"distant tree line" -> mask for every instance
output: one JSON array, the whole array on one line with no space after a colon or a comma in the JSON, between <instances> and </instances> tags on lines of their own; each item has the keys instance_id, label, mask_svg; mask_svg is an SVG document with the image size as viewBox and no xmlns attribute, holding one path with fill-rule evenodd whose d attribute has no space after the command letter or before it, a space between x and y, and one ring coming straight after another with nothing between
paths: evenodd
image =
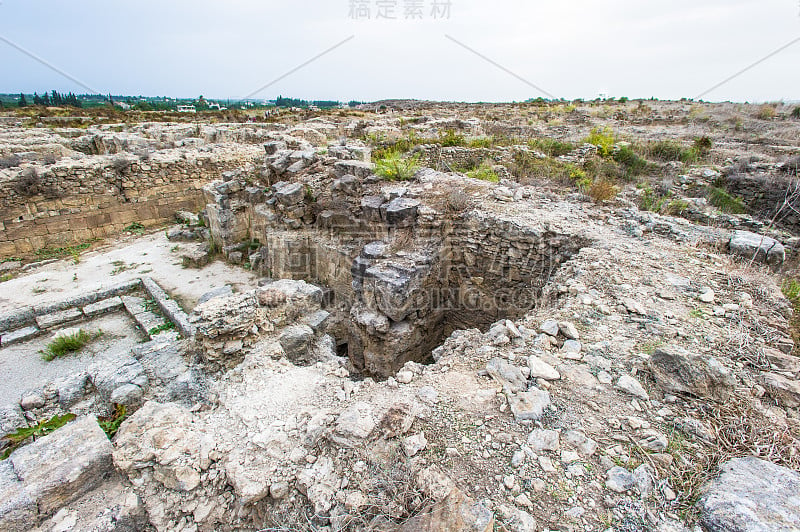
<instances>
[{"instance_id":1,"label":"distant tree line","mask_svg":"<svg viewBox=\"0 0 800 532\"><path fill-rule=\"evenodd\" d=\"M323 100L310 101L292 98L286 98L279 96L276 100L276 107L307 107L311 105L322 108L330 108L339 107L340 102Z\"/></svg>"},{"instance_id":2,"label":"distant tree line","mask_svg":"<svg viewBox=\"0 0 800 532\"><path fill-rule=\"evenodd\" d=\"M70 92L68 93L62 94L54 90L49 93L45 92L40 97L38 93L34 93L33 100L34 105L52 106L61 107L63 106L81 108L82 104L76 95ZM24 94L20 94L20 107L23 107L28 104L24 97Z\"/></svg>"}]
</instances>

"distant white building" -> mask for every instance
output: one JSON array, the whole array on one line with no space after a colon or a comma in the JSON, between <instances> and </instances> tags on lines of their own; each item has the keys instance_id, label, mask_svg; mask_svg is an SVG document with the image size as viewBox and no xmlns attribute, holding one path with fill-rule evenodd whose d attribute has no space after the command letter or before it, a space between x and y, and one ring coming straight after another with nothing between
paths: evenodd
<instances>
[{"instance_id":1,"label":"distant white building","mask_svg":"<svg viewBox=\"0 0 800 532\"><path fill-rule=\"evenodd\" d=\"M209 110L216 110L220 111L227 110L227 107L222 106L218 103L209 103L208 106Z\"/></svg>"},{"instance_id":2,"label":"distant white building","mask_svg":"<svg viewBox=\"0 0 800 532\"><path fill-rule=\"evenodd\" d=\"M129 104L122 102L115 102L115 105L122 109L122 110L126 110L126 111L131 109L131 107Z\"/></svg>"},{"instance_id":3,"label":"distant white building","mask_svg":"<svg viewBox=\"0 0 800 532\"><path fill-rule=\"evenodd\" d=\"M196 109L194 105L180 105L178 106L177 107L177 111L181 113L197 113Z\"/></svg>"}]
</instances>

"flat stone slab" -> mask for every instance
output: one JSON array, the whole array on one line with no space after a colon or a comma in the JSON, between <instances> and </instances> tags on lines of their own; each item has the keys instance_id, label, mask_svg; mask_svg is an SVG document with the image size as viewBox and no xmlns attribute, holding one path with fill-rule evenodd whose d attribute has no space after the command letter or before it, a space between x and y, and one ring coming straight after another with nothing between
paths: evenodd
<instances>
[{"instance_id":1,"label":"flat stone slab","mask_svg":"<svg viewBox=\"0 0 800 532\"><path fill-rule=\"evenodd\" d=\"M112 453L113 446L93 416L87 416L68 424L52 433L16 450L9 459L17 476L22 483L25 492L37 503L40 515L48 515L101 484L105 476L113 471Z\"/></svg>"},{"instance_id":2,"label":"flat stone slab","mask_svg":"<svg viewBox=\"0 0 800 532\"><path fill-rule=\"evenodd\" d=\"M83 313L88 317L93 317L113 312L123 308L123 303L121 297L113 297L88 305L83 308Z\"/></svg>"},{"instance_id":3,"label":"flat stone slab","mask_svg":"<svg viewBox=\"0 0 800 532\"><path fill-rule=\"evenodd\" d=\"M133 317L139 327L149 336L149 331L162 325L167 322L164 318L152 312L149 311L133 315Z\"/></svg>"},{"instance_id":4,"label":"flat stone slab","mask_svg":"<svg viewBox=\"0 0 800 532\"><path fill-rule=\"evenodd\" d=\"M40 329L47 329L70 322L79 320L84 317L83 313L77 308L71 308L66 310L51 313L36 317L36 323Z\"/></svg>"},{"instance_id":5,"label":"flat stone slab","mask_svg":"<svg viewBox=\"0 0 800 532\"><path fill-rule=\"evenodd\" d=\"M133 316L149 311L145 303L145 299L140 297L134 296L122 296L121 300L126 311Z\"/></svg>"},{"instance_id":6,"label":"flat stone slab","mask_svg":"<svg viewBox=\"0 0 800 532\"><path fill-rule=\"evenodd\" d=\"M40 334L41 330L35 326L30 326L3 334L0 337L0 347L3 347L28 340Z\"/></svg>"},{"instance_id":7,"label":"flat stone slab","mask_svg":"<svg viewBox=\"0 0 800 532\"><path fill-rule=\"evenodd\" d=\"M720 466L721 475L709 484L705 494L698 503L701 510L701 523L704 529L710 532L725 532L729 531L748 532L766 531L785 532L800 530L800 474L792 470L752 457L729 460Z\"/></svg>"}]
</instances>

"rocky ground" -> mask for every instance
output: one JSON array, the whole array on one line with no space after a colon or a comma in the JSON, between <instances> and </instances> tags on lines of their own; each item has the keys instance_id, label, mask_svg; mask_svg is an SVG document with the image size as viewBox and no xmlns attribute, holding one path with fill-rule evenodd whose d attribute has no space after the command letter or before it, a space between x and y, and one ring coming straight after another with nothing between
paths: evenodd
<instances>
[{"instance_id":1,"label":"rocky ground","mask_svg":"<svg viewBox=\"0 0 800 532\"><path fill-rule=\"evenodd\" d=\"M800 530L800 362L794 347L793 303L780 291L792 277L797 245L791 223L772 212L736 213L712 191L733 174L792 182L786 163L798 154L798 123L781 107L768 119L757 106L656 102L533 106L469 106L389 102L390 115L283 116L286 126L262 133L268 150L264 168L209 178L207 211L162 234L140 237L72 263L42 265L1 284L3 311L108 286L72 286L56 296L27 292L47 280L107 274L116 259L130 266L125 281L149 273L190 313L182 336L157 337L116 354L100 353L80 385L45 386L2 408L0 426L4 434L71 411L77 419L20 447L0 464L0 524L7 530L378 530L567 531ZM448 263L487 271L459 281L474 288L501 281L536 294L535 305L495 307L489 326L449 301L434 313L416 298L422 287L438 286ZM310 245L346 256L344 269L332 253L293 279L275 280L281 247L265 244L271 233L310 240ZM630 159L615 158L622 148L671 138L687 149L705 135L712 142L709 154L666 162L637 147L648 167L634 176ZM404 149L425 167L400 184L380 178L382 151L415 134L427 138ZM430 321L482 325L447 331L432 352L403 351L409 330L431 332ZM360 333L364 344L387 346L389 374L367 371L353 344L341 350L343 336ZM460 231L482 231L504 226L495 264L479 264L489 256L479 240L459 239ZM109 439L96 420L112 410L122 396L127 417ZM526 253L552 260L536 279L515 267ZM607 126L616 131L613 146L584 143L593 128ZM557 156L542 138L574 143ZM609 198L592 192L601 181L616 188ZM451 255L421 259L434 247ZM794 211L794 198L787 192L783 211ZM491 169L490 179L471 173L481 166ZM39 143L14 132L15 143ZM292 247L283 259L307 254ZM215 245L197 243L206 231Z\"/></svg>"}]
</instances>

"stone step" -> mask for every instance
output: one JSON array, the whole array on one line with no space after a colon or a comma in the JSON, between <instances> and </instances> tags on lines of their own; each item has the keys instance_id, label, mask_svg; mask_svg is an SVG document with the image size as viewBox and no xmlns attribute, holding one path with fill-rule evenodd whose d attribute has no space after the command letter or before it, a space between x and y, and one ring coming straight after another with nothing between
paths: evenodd
<instances>
[{"instance_id":1,"label":"stone step","mask_svg":"<svg viewBox=\"0 0 800 532\"><path fill-rule=\"evenodd\" d=\"M65 310L37 316L35 322L40 329L46 329L74 321L80 320L84 317L83 313L77 308L71 308Z\"/></svg>"},{"instance_id":2,"label":"stone step","mask_svg":"<svg viewBox=\"0 0 800 532\"><path fill-rule=\"evenodd\" d=\"M41 334L41 330L35 326L31 326L4 333L0 337L0 347L5 347L13 344L22 342Z\"/></svg>"},{"instance_id":3,"label":"stone step","mask_svg":"<svg viewBox=\"0 0 800 532\"><path fill-rule=\"evenodd\" d=\"M123 308L123 300L119 297L112 297L83 307L83 312L85 316L90 318L117 311Z\"/></svg>"}]
</instances>

